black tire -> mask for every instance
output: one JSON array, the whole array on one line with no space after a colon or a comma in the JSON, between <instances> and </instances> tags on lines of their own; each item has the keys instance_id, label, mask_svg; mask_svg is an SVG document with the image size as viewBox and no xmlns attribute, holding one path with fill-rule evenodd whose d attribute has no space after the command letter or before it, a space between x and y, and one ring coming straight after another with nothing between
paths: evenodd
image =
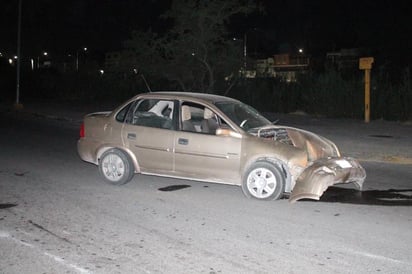
<instances>
[{"instance_id":1,"label":"black tire","mask_svg":"<svg viewBox=\"0 0 412 274\"><path fill-rule=\"evenodd\" d=\"M285 187L285 177L280 167L272 163L265 161L257 161L250 166L246 171L242 179L242 190L247 197L256 199L261 200L275 200L280 199L283 195Z\"/></svg>"},{"instance_id":2,"label":"black tire","mask_svg":"<svg viewBox=\"0 0 412 274\"><path fill-rule=\"evenodd\" d=\"M125 184L130 181L133 177L134 173L134 167L127 154L121 150L115 149L111 149L103 153L99 161L99 172L103 179L107 182L114 185L121 185Z\"/></svg>"}]
</instances>

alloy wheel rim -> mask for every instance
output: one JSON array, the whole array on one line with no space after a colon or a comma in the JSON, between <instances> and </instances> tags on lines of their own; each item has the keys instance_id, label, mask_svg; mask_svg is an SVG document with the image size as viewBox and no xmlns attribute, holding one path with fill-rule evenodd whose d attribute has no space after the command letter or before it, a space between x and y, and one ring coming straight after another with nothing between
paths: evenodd
<instances>
[{"instance_id":1,"label":"alloy wheel rim","mask_svg":"<svg viewBox=\"0 0 412 274\"><path fill-rule=\"evenodd\" d=\"M111 181L119 181L123 176L125 172L125 168L123 160L117 155L113 154L109 154L103 159L102 164L103 173L105 177Z\"/></svg>"},{"instance_id":2,"label":"alloy wheel rim","mask_svg":"<svg viewBox=\"0 0 412 274\"><path fill-rule=\"evenodd\" d=\"M274 192L276 188L277 184L277 180L273 172L268 169L264 168L258 168L249 173L247 180L247 187L250 193L255 197L261 199L267 198L271 196Z\"/></svg>"}]
</instances>

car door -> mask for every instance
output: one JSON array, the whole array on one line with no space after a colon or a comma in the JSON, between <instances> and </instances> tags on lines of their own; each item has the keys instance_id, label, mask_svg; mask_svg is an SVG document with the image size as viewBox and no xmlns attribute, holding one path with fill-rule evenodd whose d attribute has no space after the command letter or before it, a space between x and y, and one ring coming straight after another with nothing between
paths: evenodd
<instances>
[{"instance_id":1,"label":"car door","mask_svg":"<svg viewBox=\"0 0 412 274\"><path fill-rule=\"evenodd\" d=\"M228 136L217 136L214 131L208 134L201 131L200 125L203 117L197 117L204 112L205 107L198 104L183 103L180 109L185 109L187 105L191 110L191 115L184 117L182 123L189 122L193 123L193 127L186 128L195 128L195 131L190 130L186 131L182 130L176 131L175 138L175 171L177 175L184 177L189 177L203 180L236 184L240 184L240 174L239 170L240 164L241 139L236 137Z\"/></svg>"},{"instance_id":2,"label":"car door","mask_svg":"<svg viewBox=\"0 0 412 274\"><path fill-rule=\"evenodd\" d=\"M173 151L175 132L174 111L174 102L169 100L151 99L143 99L134 103L130 108L125 121L122 131L122 137L126 146L135 154L142 173L165 174L169 174L173 169Z\"/></svg>"}]
</instances>

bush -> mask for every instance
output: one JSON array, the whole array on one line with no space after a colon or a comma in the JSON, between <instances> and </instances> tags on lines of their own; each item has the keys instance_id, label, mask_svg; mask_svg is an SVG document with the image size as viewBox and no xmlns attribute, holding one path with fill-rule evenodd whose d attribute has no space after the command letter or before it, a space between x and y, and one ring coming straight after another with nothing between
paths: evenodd
<instances>
[{"instance_id":1,"label":"bush","mask_svg":"<svg viewBox=\"0 0 412 274\"><path fill-rule=\"evenodd\" d=\"M344 75L334 70L327 70L321 73L309 72L300 76L296 82L287 82L272 78L240 79L227 95L236 98L247 103L264 112L290 113L299 110L314 115L339 118L350 118L363 119L364 113L364 89L363 72L358 70L350 75ZM100 75L96 73L79 72L63 73L51 70L38 70L23 72L21 94L24 99L51 99L69 101L96 102L121 102L138 93L149 91L140 75L122 73ZM395 78L383 70L372 72L371 91L371 119L403 120L410 119L412 115L412 87L410 71L407 67ZM167 80L158 79L148 76L149 84L153 90L165 90L174 89ZM223 84L220 90L224 90Z\"/></svg>"},{"instance_id":2,"label":"bush","mask_svg":"<svg viewBox=\"0 0 412 274\"><path fill-rule=\"evenodd\" d=\"M406 68L401 71L400 70L398 79L392 79L395 77L391 77L386 73L381 71L378 76L373 82L372 87L371 105L372 107L373 117L378 119L397 120L406 120L412 118L412 86L410 72L410 68Z\"/></svg>"},{"instance_id":3,"label":"bush","mask_svg":"<svg viewBox=\"0 0 412 274\"><path fill-rule=\"evenodd\" d=\"M58 73L60 72L48 69L46 70L40 70L26 74L23 92L24 98L29 100L50 99L66 101L81 101L86 103L91 102L117 101L121 102L140 92L148 90L135 75L111 74L100 75L96 73L78 72Z\"/></svg>"},{"instance_id":4,"label":"bush","mask_svg":"<svg viewBox=\"0 0 412 274\"><path fill-rule=\"evenodd\" d=\"M264 78L244 79L238 83L228 95L250 104L261 111L268 112L288 113L298 111L302 111L314 115L337 118L347 118L364 119L364 86L363 71L358 71L352 76L344 75L334 70L328 70L322 73L309 73L301 75L296 82L289 83L275 79ZM404 69L402 76L396 80L387 73L383 72L377 73L372 71L371 92L371 119L403 120L410 119L412 114L412 83L409 69Z\"/></svg>"}]
</instances>

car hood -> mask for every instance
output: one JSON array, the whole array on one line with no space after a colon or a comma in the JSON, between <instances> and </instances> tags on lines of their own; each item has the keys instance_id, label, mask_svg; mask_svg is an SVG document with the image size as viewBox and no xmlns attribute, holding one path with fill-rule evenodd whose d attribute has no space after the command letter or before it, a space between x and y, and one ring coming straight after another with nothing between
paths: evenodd
<instances>
[{"instance_id":1,"label":"car hood","mask_svg":"<svg viewBox=\"0 0 412 274\"><path fill-rule=\"evenodd\" d=\"M250 130L249 133L258 137L269 139L296 147L306 151L309 164L310 163L316 161L316 160L328 157L339 157L340 153L336 145L331 141L326 138L311 132L297 128L284 126L271 125L265 127L257 128Z\"/></svg>"},{"instance_id":2,"label":"car hood","mask_svg":"<svg viewBox=\"0 0 412 274\"><path fill-rule=\"evenodd\" d=\"M267 138L302 149L307 153L307 165L304 167L291 163L290 167L292 176L297 179L292 181L290 186L291 192L289 200L292 203L301 199L312 199L319 200L328 187L336 184L351 183L355 184L358 189L362 189L363 183L366 177L366 173L364 169L357 160L349 157L341 157L340 153L336 145L328 139L314 133L297 128L281 126L268 126L250 131L251 134L263 138Z\"/></svg>"}]
</instances>

